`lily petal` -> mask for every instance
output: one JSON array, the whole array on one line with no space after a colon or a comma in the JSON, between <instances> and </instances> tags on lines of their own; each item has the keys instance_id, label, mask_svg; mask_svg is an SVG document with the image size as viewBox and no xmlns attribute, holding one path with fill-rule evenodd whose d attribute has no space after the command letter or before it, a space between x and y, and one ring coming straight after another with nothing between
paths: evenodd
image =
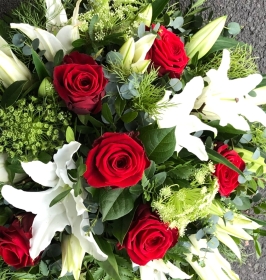
<instances>
[{"instance_id":1,"label":"lily petal","mask_svg":"<svg viewBox=\"0 0 266 280\"><path fill-rule=\"evenodd\" d=\"M58 27L66 24L68 19L67 20L67 15L65 10L62 4L61 0L46 0L46 8L47 6L46 15L47 22L46 25L47 31L51 32L54 26Z\"/></svg>"},{"instance_id":2,"label":"lily petal","mask_svg":"<svg viewBox=\"0 0 266 280\"><path fill-rule=\"evenodd\" d=\"M46 164L42 162L38 161L34 161L30 162L21 162L22 167L27 174L36 182L44 186L48 187L52 187L56 186L59 180L58 176L56 174L56 165L54 162L50 162Z\"/></svg>"},{"instance_id":3,"label":"lily petal","mask_svg":"<svg viewBox=\"0 0 266 280\"><path fill-rule=\"evenodd\" d=\"M67 170L69 169L73 169L76 167L74 162L72 158L73 154L77 152L81 144L75 141L73 141L68 144L63 145L63 147L57 151L57 152L54 156L54 162L56 166L56 171L57 176L63 180L65 184L67 184L72 187L73 183L68 177Z\"/></svg>"},{"instance_id":4,"label":"lily petal","mask_svg":"<svg viewBox=\"0 0 266 280\"><path fill-rule=\"evenodd\" d=\"M74 41L80 38L78 26L69 25L65 25L67 26L62 27L57 34L56 37L64 47L67 53L71 51L74 48L72 44Z\"/></svg>"}]
</instances>

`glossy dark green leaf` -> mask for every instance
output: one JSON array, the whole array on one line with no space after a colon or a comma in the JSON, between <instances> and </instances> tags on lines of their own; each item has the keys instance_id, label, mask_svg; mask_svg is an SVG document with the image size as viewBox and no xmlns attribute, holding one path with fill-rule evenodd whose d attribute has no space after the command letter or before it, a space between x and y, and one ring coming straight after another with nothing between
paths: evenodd
<instances>
[{"instance_id":1,"label":"glossy dark green leaf","mask_svg":"<svg viewBox=\"0 0 266 280\"><path fill-rule=\"evenodd\" d=\"M32 54L33 62L35 66L36 71L40 80L42 81L45 78L50 76L50 75L45 66L39 55L32 49Z\"/></svg>"},{"instance_id":2,"label":"glossy dark green leaf","mask_svg":"<svg viewBox=\"0 0 266 280\"><path fill-rule=\"evenodd\" d=\"M142 130L139 136L139 137L143 144L145 148L146 153L150 160L152 160L157 164L161 163L165 161L173 155L176 143L175 136L175 127L171 128L157 129L146 130Z\"/></svg>"},{"instance_id":3,"label":"glossy dark green leaf","mask_svg":"<svg viewBox=\"0 0 266 280\"><path fill-rule=\"evenodd\" d=\"M132 111L125 113L121 118L121 120L125 123L129 123L133 121L138 115L138 112L134 111Z\"/></svg>"},{"instance_id":4,"label":"glossy dark green leaf","mask_svg":"<svg viewBox=\"0 0 266 280\"><path fill-rule=\"evenodd\" d=\"M224 50L222 49L227 49L235 47L238 45L244 45L244 43L242 42L240 42L232 38L220 36L206 55L206 56L214 52Z\"/></svg>"},{"instance_id":5,"label":"glossy dark green leaf","mask_svg":"<svg viewBox=\"0 0 266 280\"><path fill-rule=\"evenodd\" d=\"M4 92L2 96L1 105L1 106L5 108L10 106L14 104L20 96L22 93L27 81L17 81L13 83L4 91Z\"/></svg>"},{"instance_id":6,"label":"glossy dark green leaf","mask_svg":"<svg viewBox=\"0 0 266 280\"><path fill-rule=\"evenodd\" d=\"M102 107L102 115L104 118L108 123L112 123L113 121L112 114L110 109L107 103L104 103Z\"/></svg>"},{"instance_id":7,"label":"glossy dark green leaf","mask_svg":"<svg viewBox=\"0 0 266 280\"><path fill-rule=\"evenodd\" d=\"M156 19L163 11L167 4L168 4L169 0L156 0L152 2L152 22L156 20Z\"/></svg>"},{"instance_id":8,"label":"glossy dark green leaf","mask_svg":"<svg viewBox=\"0 0 266 280\"><path fill-rule=\"evenodd\" d=\"M235 171L239 174L244 177L244 175L242 171L240 170L233 164L220 154L217 152L207 147L206 146L206 151L208 155L210 160L211 160L215 163L221 163L225 165L231 169Z\"/></svg>"},{"instance_id":9,"label":"glossy dark green leaf","mask_svg":"<svg viewBox=\"0 0 266 280\"><path fill-rule=\"evenodd\" d=\"M63 50L60 50L56 52L54 59L54 66L58 66L58 65L62 64L63 58L64 58L64 54Z\"/></svg>"}]
</instances>

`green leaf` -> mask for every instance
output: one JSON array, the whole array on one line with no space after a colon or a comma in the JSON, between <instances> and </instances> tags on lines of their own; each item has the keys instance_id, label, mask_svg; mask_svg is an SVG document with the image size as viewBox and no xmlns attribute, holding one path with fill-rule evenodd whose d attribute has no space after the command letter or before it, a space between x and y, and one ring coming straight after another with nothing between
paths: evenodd
<instances>
[{"instance_id":1,"label":"green leaf","mask_svg":"<svg viewBox=\"0 0 266 280\"><path fill-rule=\"evenodd\" d=\"M220 154L213 150L207 147L205 147L210 160L214 161L214 163L221 163L233 170L235 171L242 176L245 177L242 171L240 170L233 164Z\"/></svg>"},{"instance_id":2,"label":"green leaf","mask_svg":"<svg viewBox=\"0 0 266 280\"><path fill-rule=\"evenodd\" d=\"M115 220L126 215L127 214L133 209L134 205L134 199L135 201L134 195L129 192L129 189L117 188L118 189L114 189L104 190L101 196L100 197L100 201L99 201L102 214L102 219L103 221L110 220Z\"/></svg>"},{"instance_id":3,"label":"green leaf","mask_svg":"<svg viewBox=\"0 0 266 280\"><path fill-rule=\"evenodd\" d=\"M75 40L73 43L72 41L72 45L75 49L76 48L80 47L86 44L86 41L83 39L79 39Z\"/></svg>"},{"instance_id":4,"label":"green leaf","mask_svg":"<svg viewBox=\"0 0 266 280\"><path fill-rule=\"evenodd\" d=\"M64 54L63 50L58 50L55 55L54 60L54 66L58 66L58 65L62 64L63 59L64 55Z\"/></svg>"},{"instance_id":5,"label":"green leaf","mask_svg":"<svg viewBox=\"0 0 266 280\"><path fill-rule=\"evenodd\" d=\"M126 100L123 99L119 96L118 95L115 101L115 110L118 116L120 117L122 114L125 108L126 104Z\"/></svg>"},{"instance_id":6,"label":"green leaf","mask_svg":"<svg viewBox=\"0 0 266 280\"><path fill-rule=\"evenodd\" d=\"M102 267L105 271L108 274L115 280L122 280L120 276L118 271L118 267L111 245L105 240L99 236L95 235L94 238L98 245L102 252L103 251L108 257L109 258L105 261L96 261L100 267Z\"/></svg>"},{"instance_id":7,"label":"green leaf","mask_svg":"<svg viewBox=\"0 0 266 280\"><path fill-rule=\"evenodd\" d=\"M146 153L150 160L154 160L153 161L158 164L161 163L165 161L173 155L175 148L176 143L175 136L175 127L171 127L173 128L156 129L146 130L142 130L140 133L139 138L142 142L145 148Z\"/></svg>"},{"instance_id":8,"label":"green leaf","mask_svg":"<svg viewBox=\"0 0 266 280\"><path fill-rule=\"evenodd\" d=\"M1 207L0 210L0 226L4 226L9 219L12 215L13 214L12 210L8 207Z\"/></svg>"},{"instance_id":9,"label":"green leaf","mask_svg":"<svg viewBox=\"0 0 266 280\"><path fill-rule=\"evenodd\" d=\"M235 47L238 45L244 45L244 43L242 42L240 42L232 38L220 36L212 47L206 55L207 56L212 53L218 51L220 51L224 49L227 49Z\"/></svg>"},{"instance_id":10,"label":"green leaf","mask_svg":"<svg viewBox=\"0 0 266 280\"><path fill-rule=\"evenodd\" d=\"M80 177L79 177L77 182L73 184L74 192L74 196L77 197L80 193L82 186L82 182Z\"/></svg>"},{"instance_id":11,"label":"green leaf","mask_svg":"<svg viewBox=\"0 0 266 280\"><path fill-rule=\"evenodd\" d=\"M79 176L83 176L84 172L85 174L86 169L86 165L85 164L81 164L80 166L79 164L78 170L78 174Z\"/></svg>"},{"instance_id":12,"label":"green leaf","mask_svg":"<svg viewBox=\"0 0 266 280\"><path fill-rule=\"evenodd\" d=\"M121 219L115 220L112 226L113 226L113 230L112 232L113 234L122 245L124 238L127 233L132 221L134 217L135 211L137 209L135 209L128 214L122 217Z\"/></svg>"},{"instance_id":13,"label":"green leaf","mask_svg":"<svg viewBox=\"0 0 266 280\"><path fill-rule=\"evenodd\" d=\"M213 126L211 127L217 128L218 132L218 133L222 133L237 134L246 134L246 131L239 130L234 128L233 126L229 124L225 126L220 126L220 122L219 120L215 120L215 121L208 122L208 125Z\"/></svg>"},{"instance_id":14,"label":"green leaf","mask_svg":"<svg viewBox=\"0 0 266 280\"><path fill-rule=\"evenodd\" d=\"M240 196L242 197L238 197L242 200L242 205L236 205L236 207L238 210L242 210L244 211L250 209L251 207L250 199L247 197L246 197Z\"/></svg>"},{"instance_id":15,"label":"green leaf","mask_svg":"<svg viewBox=\"0 0 266 280\"><path fill-rule=\"evenodd\" d=\"M207 246L212 249L216 249L219 245L219 240L214 236L213 236L210 241L207 242Z\"/></svg>"},{"instance_id":16,"label":"green leaf","mask_svg":"<svg viewBox=\"0 0 266 280\"><path fill-rule=\"evenodd\" d=\"M149 179L152 178L155 172L156 168L155 162L153 161L151 161L151 163L149 167L144 171L145 176Z\"/></svg>"},{"instance_id":17,"label":"green leaf","mask_svg":"<svg viewBox=\"0 0 266 280\"><path fill-rule=\"evenodd\" d=\"M121 118L121 120L125 123L129 123L135 119L138 115L138 112L134 111L132 111L125 113Z\"/></svg>"},{"instance_id":18,"label":"green leaf","mask_svg":"<svg viewBox=\"0 0 266 280\"><path fill-rule=\"evenodd\" d=\"M32 47L35 51L36 50L39 48L40 40L37 38L33 40L32 43Z\"/></svg>"},{"instance_id":19,"label":"green leaf","mask_svg":"<svg viewBox=\"0 0 266 280\"><path fill-rule=\"evenodd\" d=\"M75 138L74 133L71 127L69 126L68 125L66 132L66 139L67 143L70 143L71 141L75 141Z\"/></svg>"},{"instance_id":20,"label":"green leaf","mask_svg":"<svg viewBox=\"0 0 266 280\"><path fill-rule=\"evenodd\" d=\"M261 257L262 251L261 246L257 238L254 238L254 245L257 259L259 259Z\"/></svg>"},{"instance_id":21,"label":"green leaf","mask_svg":"<svg viewBox=\"0 0 266 280\"><path fill-rule=\"evenodd\" d=\"M194 9L202 5L204 5L202 4L206 1L204 0L200 0L196 1L192 6L191 9Z\"/></svg>"},{"instance_id":22,"label":"green leaf","mask_svg":"<svg viewBox=\"0 0 266 280\"><path fill-rule=\"evenodd\" d=\"M87 115L86 118L93 126L98 127L103 127L104 125L104 124L97 120L93 117L89 115Z\"/></svg>"},{"instance_id":23,"label":"green leaf","mask_svg":"<svg viewBox=\"0 0 266 280\"><path fill-rule=\"evenodd\" d=\"M32 53L32 48L27 45L25 45L22 49L22 51L23 55L28 56L30 56Z\"/></svg>"},{"instance_id":24,"label":"green leaf","mask_svg":"<svg viewBox=\"0 0 266 280\"><path fill-rule=\"evenodd\" d=\"M107 103L104 103L102 107L102 115L104 118L108 123L112 123L113 121L112 114L110 109Z\"/></svg>"},{"instance_id":25,"label":"green leaf","mask_svg":"<svg viewBox=\"0 0 266 280\"><path fill-rule=\"evenodd\" d=\"M154 0L156 1L152 2L152 22L154 22L163 11L167 4L168 4L169 0Z\"/></svg>"},{"instance_id":26,"label":"green leaf","mask_svg":"<svg viewBox=\"0 0 266 280\"><path fill-rule=\"evenodd\" d=\"M86 280L94 280L94 278L90 271L88 270L87 269L86 276Z\"/></svg>"},{"instance_id":27,"label":"green leaf","mask_svg":"<svg viewBox=\"0 0 266 280\"><path fill-rule=\"evenodd\" d=\"M151 181L154 181L155 185L155 187L157 187L163 184L167 176L167 173L165 172L162 172L158 173L152 177Z\"/></svg>"},{"instance_id":28,"label":"green leaf","mask_svg":"<svg viewBox=\"0 0 266 280\"><path fill-rule=\"evenodd\" d=\"M1 105L1 106L5 108L10 106L14 104L21 94L27 82L28 81L17 81L13 83L4 91L4 92L2 96Z\"/></svg>"},{"instance_id":29,"label":"green leaf","mask_svg":"<svg viewBox=\"0 0 266 280\"><path fill-rule=\"evenodd\" d=\"M70 188L66 190L57 195L54 199L50 202L49 207L51 207L57 203L62 200L69 194L72 189L73 188Z\"/></svg>"},{"instance_id":30,"label":"green leaf","mask_svg":"<svg viewBox=\"0 0 266 280\"><path fill-rule=\"evenodd\" d=\"M39 269L41 274L45 276L48 276L49 274L49 270L47 264L43 261L41 260L40 264L39 265Z\"/></svg>"},{"instance_id":31,"label":"green leaf","mask_svg":"<svg viewBox=\"0 0 266 280\"><path fill-rule=\"evenodd\" d=\"M229 34L234 35L236 35L240 33L241 29L240 25L236 22L230 22L228 25L228 30Z\"/></svg>"},{"instance_id":32,"label":"green leaf","mask_svg":"<svg viewBox=\"0 0 266 280\"><path fill-rule=\"evenodd\" d=\"M37 53L32 48L32 54L33 62L35 66L36 71L40 80L42 81L45 78L50 76L50 75L45 66L43 62Z\"/></svg>"}]
</instances>

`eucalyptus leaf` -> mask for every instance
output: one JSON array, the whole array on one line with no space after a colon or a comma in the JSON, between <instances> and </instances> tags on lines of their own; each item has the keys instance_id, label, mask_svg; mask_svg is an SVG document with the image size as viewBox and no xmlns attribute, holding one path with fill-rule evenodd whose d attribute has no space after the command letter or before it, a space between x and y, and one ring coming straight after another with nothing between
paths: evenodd
<instances>
[{"instance_id":1,"label":"eucalyptus leaf","mask_svg":"<svg viewBox=\"0 0 266 280\"><path fill-rule=\"evenodd\" d=\"M40 40L37 38L35 38L32 42L32 47L35 51L39 48Z\"/></svg>"},{"instance_id":2,"label":"eucalyptus leaf","mask_svg":"<svg viewBox=\"0 0 266 280\"><path fill-rule=\"evenodd\" d=\"M234 35L238 35L240 33L241 29L240 25L239 24L235 22L232 22L228 24L228 30L229 34Z\"/></svg>"},{"instance_id":3,"label":"eucalyptus leaf","mask_svg":"<svg viewBox=\"0 0 266 280\"><path fill-rule=\"evenodd\" d=\"M210 241L207 242L207 246L212 249L216 249L219 245L219 240L214 236L213 236Z\"/></svg>"},{"instance_id":4,"label":"eucalyptus leaf","mask_svg":"<svg viewBox=\"0 0 266 280\"><path fill-rule=\"evenodd\" d=\"M17 33L16 35L15 33L12 39L12 43L17 47L23 47L24 45L24 41L25 43L26 38L23 34Z\"/></svg>"}]
</instances>

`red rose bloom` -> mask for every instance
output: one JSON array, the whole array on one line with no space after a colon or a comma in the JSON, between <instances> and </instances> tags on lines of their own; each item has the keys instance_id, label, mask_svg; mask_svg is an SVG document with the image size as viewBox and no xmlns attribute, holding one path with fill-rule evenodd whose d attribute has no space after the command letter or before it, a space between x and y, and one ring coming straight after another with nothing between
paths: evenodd
<instances>
[{"instance_id":1,"label":"red rose bloom","mask_svg":"<svg viewBox=\"0 0 266 280\"><path fill-rule=\"evenodd\" d=\"M180 78L181 75L184 69L187 64L189 59L186 54L183 43L177 35L172 32L168 30L163 26L161 26L158 32L160 38L155 40L152 47L147 54L145 59L151 59L155 68L159 68L159 75L162 76L168 73L171 78Z\"/></svg>"},{"instance_id":2,"label":"red rose bloom","mask_svg":"<svg viewBox=\"0 0 266 280\"><path fill-rule=\"evenodd\" d=\"M159 259L163 258L168 249L174 246L177 242L179 234L177 229L170 229L167 225L160 221L159 217L154 213L152 213L150 207L146 204L138 207L136 214L122 245L118 245L119 249L125 248L131 260L135 263L142 266L146 265L150 261L155 259Z\"/></svg>"},{"instance_id":3,"label":"red rose bloom","mask_svg":"<svg viewBox=\"0 0 266 280\"><path fill-rule=\"evenodd\" d=\"M142 178L144 170L151 164L146 155L143 147L141 143L138 139L131 137L131 135L127 133L110 133L105 133L93 143L93 148L89 151L86 163L87 170L84 175L89 185L96 187L115 186L124 188L134 185Z\"/></svg>"},{"instance_id":4,"label":"red rose bloom","mask_svg":"<svg viewBox=\"0 0 266 280\"><path fill-rule=\"evenodd\" d=\"M29 254L30 243L29 242L32 236L31 229L33 220L35 216L31 213L26 213L20 217L20 219L16 218L13 222L8 228L0 226L0 255L7 264L17 269L29 266L34 266L39 260L39 258L32 260Z\"/></svg>"},{"instance_id":5,"label":"red rose bloom","mask_svg":"<svg viewBox=\"0 0 266 280\"><path fill-rule=\"evenodd\" d=\"M228 196L239 184L238 179L239 174L235 171L224 165L220 163L215 165L215 171L214 175L218 178L219 188L219 193L224 196ZM245 169L245 163L235 150L228 150L228 145L224 144L219 146L218 147L217 152L220 154L242 171Z\"/></svg>"},{"instance_id":6,"label":"red rose bloom","mask_svg":"<svg viewBox=\"0 0 266 280\"><path fill-rule=\"evenodd\" d=\"M71 110L78 114L90 114L88 113L97 114L101 109L101 99L105 94L104 90L107 80L104 76L102 67L97 64L92 57L78 52L74 52L65 56L63 62L65 64L55 67L53 77L54 75L54 86L59 95L65 102L69 110Z\"/></svg>"}]
</instances>

